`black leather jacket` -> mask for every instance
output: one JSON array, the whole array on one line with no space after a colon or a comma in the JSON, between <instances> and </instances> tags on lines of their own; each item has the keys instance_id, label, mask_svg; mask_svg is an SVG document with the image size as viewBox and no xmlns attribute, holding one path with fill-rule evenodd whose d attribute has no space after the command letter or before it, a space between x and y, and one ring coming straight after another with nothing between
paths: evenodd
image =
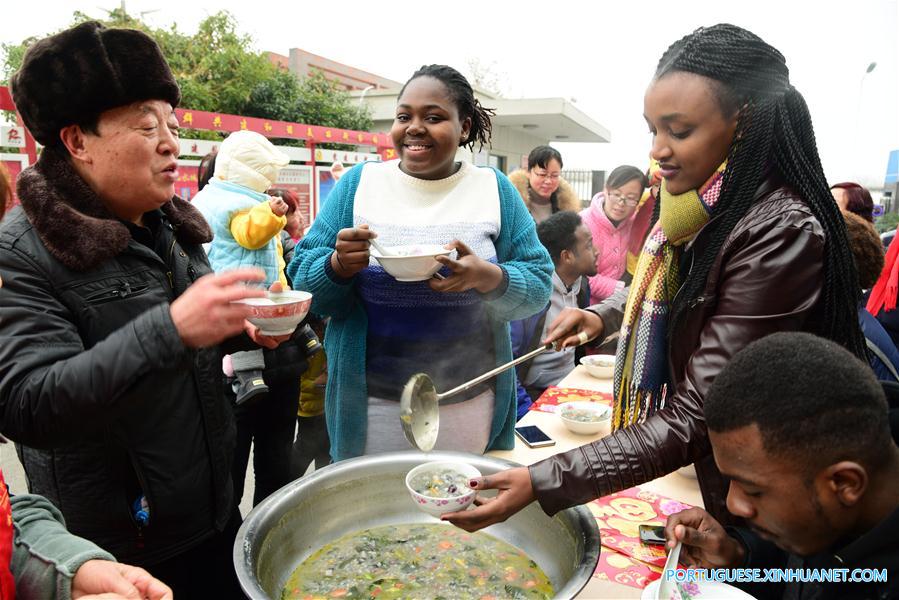
<instances>
[{"instance_id":1,"label":"black leather jacket","mask_svg":"<svg viewBox=\"0 0 899 600\"><path fill-rule=\"evenodd\" d=\"M157 224L153 245L159 254L133 239L123 224L111 217L66 161L47 149L36 166L20 175L19 194L24 205L10 212L0 227L0 368L0 432L16 441L32 493L44 495L62 511L69 530L100 545L124 562L146 566L171 557L220 531L233 513L230 467L234 440L233 418L221 392L221 351L216 347L192 351L183 345L171 319L168 306L196 279L211 270L200 242L211 235L200 214L177 198L155 213ZM130 505L143 493L151 507L149 525L139 528Z\"/></svg>"}]
</instances>

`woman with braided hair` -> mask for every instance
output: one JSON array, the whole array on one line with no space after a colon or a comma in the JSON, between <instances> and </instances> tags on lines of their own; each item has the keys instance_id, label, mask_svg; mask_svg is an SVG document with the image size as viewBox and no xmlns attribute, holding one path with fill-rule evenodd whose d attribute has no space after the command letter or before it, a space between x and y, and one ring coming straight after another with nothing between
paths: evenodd
<instances>
[{"instance_id":1,"label":"woman with braided hair","mask_svg":"<svg viewBox=\"0 0 899 600\"><path fill-rule=\"evenodd\" d=\"M858 284L841 214L830 193L817 152L810 116L803 97L790 83L784 56L757 36L736 26L723 24L696 30L667 49L644 96L644 115L653 137L651 156L660 163L662 178L657 220L644 246L631 287L586 310L565 310L551 326L546 342L576 343L579 333L598 340L621 328L614 381L613 433L605 438L525 468L514 469L473 482L478 489L498 488L499 496L474 510L443 517L471 531L505 519L536 498L547 514L654 479L694 462L706 509L722 522L732 521L726 510L727 483L713 464L703 413L703 399L713 380L736 352L755 340L776 331L803 330L834 340L864 360L864 340L857 321Z\"/></svg>"},{"instance_id":2,"label":"woman with braided hair","mask_svg":"<svg viewBox=\"0 0 899 600\"><path fill-rule=\"evenodd\" d=\"M391 136L400 161L359 164L339 179L287 270L297 287L313 293L312 312L330 318L325 339L328 364L325 410L333 460L409 448L401 429L399 402L405 384L414 373L429 372L437 389L451 389L512 358L508 321L525 318L544 308L549 301L553 263L537 237L535 224L510 180L498 171L455 160L458 148L490 143L492 110L482 107L465 77L446 65L426 65L414 73L400 91ZM513 448L517 401L514 372L508 370L492 382L469 389L440 406L440 429L435 448L476 452ZM377 237L385 247L412 244L439 244L456 251L456 257L438 256L445 278L413 282L397 282L369 253L371 239Z\"/></svg>"}]
</instances>

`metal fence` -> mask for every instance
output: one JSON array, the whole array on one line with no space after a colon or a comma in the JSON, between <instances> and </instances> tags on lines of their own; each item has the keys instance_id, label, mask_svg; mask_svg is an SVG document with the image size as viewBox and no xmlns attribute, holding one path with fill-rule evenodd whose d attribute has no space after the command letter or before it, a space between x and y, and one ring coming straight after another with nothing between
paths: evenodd
<instances>
[{"instance_id":1,"label":"metal fence","mask_svg":"<svg viewBox=\"0 0 899 600\"><path fill-rule=\"evenodd\" d=\"M571 185L584 207L588 206L591 199L595 194L602 190L604 183L605 171L579 170L563 170L561 174L564 179Z\"/></svg>"}]
</instances>

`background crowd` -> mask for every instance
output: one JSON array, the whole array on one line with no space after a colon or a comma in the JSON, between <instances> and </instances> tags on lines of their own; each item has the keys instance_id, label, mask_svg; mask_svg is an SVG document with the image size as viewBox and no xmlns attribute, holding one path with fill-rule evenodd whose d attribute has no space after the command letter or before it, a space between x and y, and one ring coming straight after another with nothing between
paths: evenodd
<instances>
[{"instance_id":1,"label":"background crowd","mask_svg":"<svg viewBox=\"0 0 899 600\"><path fill-rule=\"evenodd\" d=\"M613 433L591 444L472 483L478 489L499 488L496 499L444 518L471 531L505 519L536 499L548 514L695 464L705 509L673 516L668 537L688 545L690 561L707 566L830 564L898 568L899 450L893 441L899 368L896 298L899 287L899 243L886 252L874 230L871 194L851 181L829 186L815 146L811 116L780 52L749 31L727 24L698 29L672 44L662 57L646 91L643 113L653 136L649 167L618 165L586 207L562 178L563 156L549 145L533 149L526 168L507 175L455 159L458 148L489 145L494 111L478 102L466 77L446 65L424 65L400 90L391 138L400 160L359 165L344 172L311 226L301 222L297 198L274 184L289 160L261 135L237 131L201 164L201 191L191 204L176 197L179 89L155 42L144 33L87 22L33 44L11 84L14 100L30 132L44 147L37 163L18 176L20 204L0 224L0 431L15 442L32 494L0 500L0 579L3 588L64 598L107 592L126 597L241 597L230 559L250 448L254 448L255 503L306 472L308 465L406 448L397 402L410 375L427 370L439 389L450 389L549 341L559 347L441 404L438 448L480 453L514 446L514 425L544 390L565 378L585 351L615 354ZM234 300L263 297L266 289L311 291L313 311L291 335L266 336L247 321L248 307ZM445 243L439 279L399 283L369 254L373 238L385 246ZM852 588L853 597L894 597L897 591L875 585ZM808 587L796 597L837 597L846 590ZM773 484L758 474L774 467L783 477ZM1 207L11 193L2 173ZM760 595L797 593L768 587ZM808 533L824 521L827 533Z\"/></svg>"}]
</instances>

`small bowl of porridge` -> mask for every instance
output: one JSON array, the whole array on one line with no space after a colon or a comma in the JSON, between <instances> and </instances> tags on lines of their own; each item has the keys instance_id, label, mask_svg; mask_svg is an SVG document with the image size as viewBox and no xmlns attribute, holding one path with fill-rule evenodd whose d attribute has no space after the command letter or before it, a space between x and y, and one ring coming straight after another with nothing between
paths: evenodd
<instances>
[{"instance_id":1,"label":"small bowl of porridge","mask_svg":"<svg viewBox=\"0 0 899 600\"><path fill-rule=\"evenodd\" d=\"M611 417L612 410L609 406L592 402L575 401L561 404L557 410L560 419L569 430L576 434L589 435L599 433Z\"/></svg>"},{"instance_id":2,"label":"small bowl of porridge","mask_svg":"<svg viewBox=\"0 0 899 600\"><path fill-rule=\"evenodd\" d=\"M609 355L588 355L580 358L580 364L584 365L590 375L600 379L608 379L614 376L615 360L615 356Z\"/></svg>"},{"instance_id":3,"label":"small bowl of porridge","mask_svg":"<svg viewBox=\"0 0 899 600\"><path fill-rule=\"evenodd\" d=\"M406 485L413 500L419 509L436 517L446 513L463 510L470 506L476 495L476 491L468 487L469 480L482 476L480 471L469 464L458 462L430 462L418 466L409 471L405 479Z\"/></svg>"}]
</instances>

